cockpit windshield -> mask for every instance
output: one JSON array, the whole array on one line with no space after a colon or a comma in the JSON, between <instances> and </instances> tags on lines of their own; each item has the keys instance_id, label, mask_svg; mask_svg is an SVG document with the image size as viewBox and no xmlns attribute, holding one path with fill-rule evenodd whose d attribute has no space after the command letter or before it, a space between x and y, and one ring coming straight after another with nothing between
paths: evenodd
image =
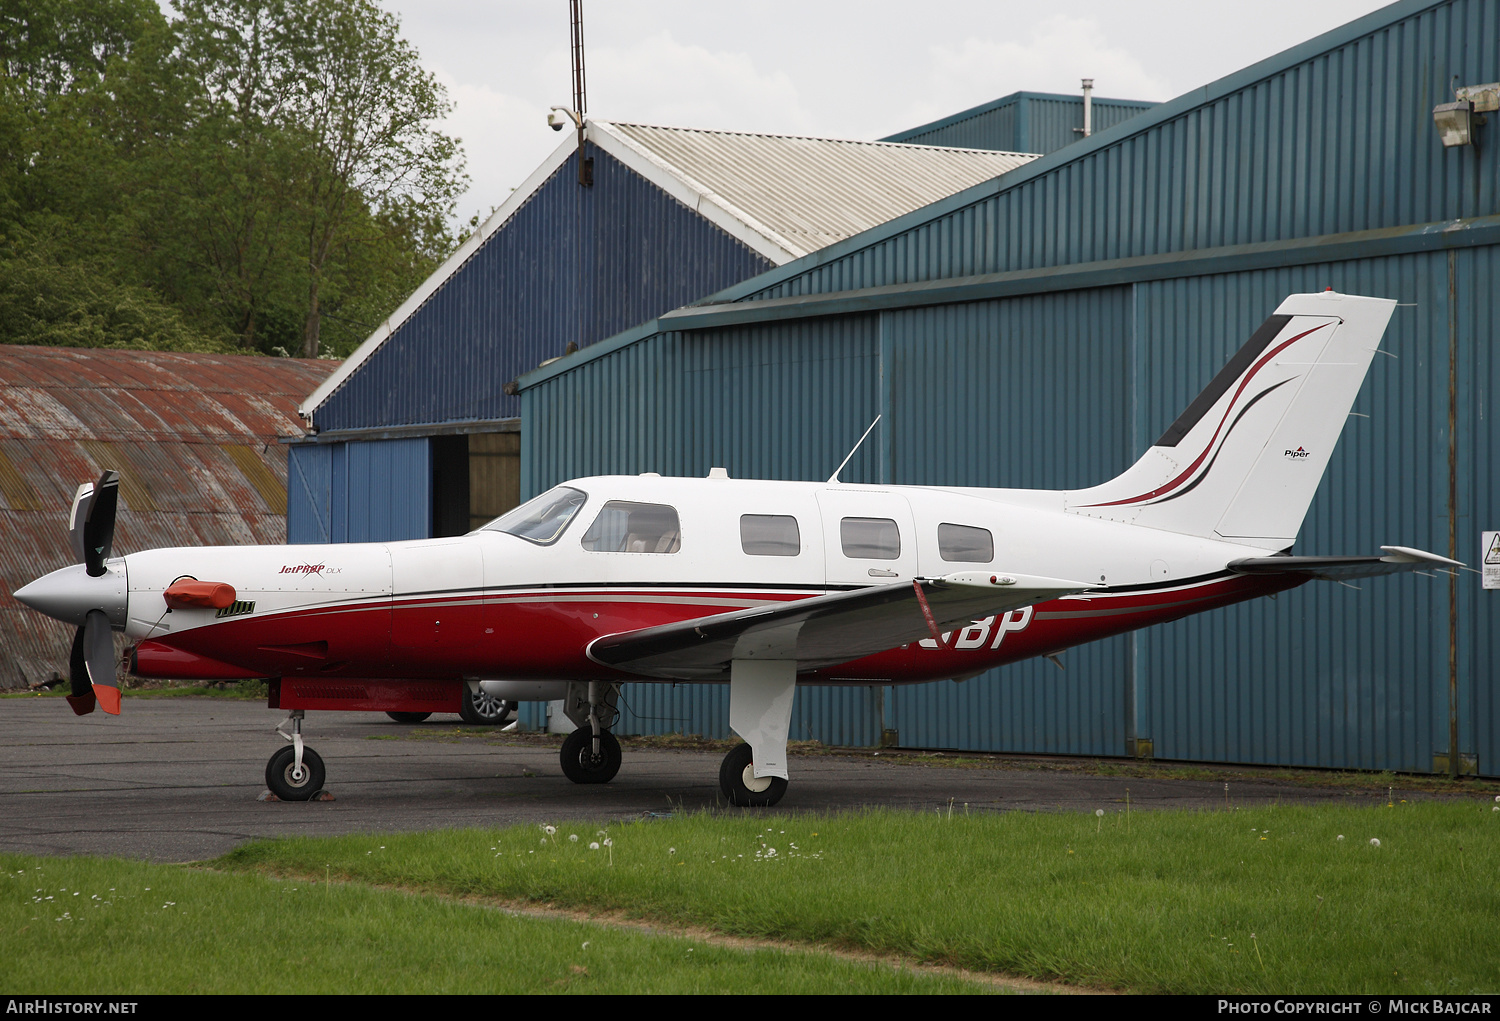
<instances>
[{"instance_id":1,"label":"cockpit windshield","mask_svg":"<svg viewBox=\"0 0 1500 1021\"><path fill-rule=\"evenodd\" d=\"M484 525L482 530L492 530L505 532L539 545L551 545L557 541L587 499L585 492L565 486L559 486L542 494Z\"/></svg>"}]
</instances>

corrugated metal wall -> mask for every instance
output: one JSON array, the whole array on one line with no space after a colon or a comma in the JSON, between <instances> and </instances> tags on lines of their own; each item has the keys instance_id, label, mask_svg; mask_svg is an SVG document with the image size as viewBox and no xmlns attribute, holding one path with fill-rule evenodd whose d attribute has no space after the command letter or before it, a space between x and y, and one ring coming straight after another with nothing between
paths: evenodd
<instances>
[{"instance_id":1,"label":"corrugated metal wall","mask_svg":"<svg viewBox=\"0 0 1500 1021\"><path fill-rule=\"evenodd\" d=\"M725 467L733 477L827 479L874 418L879 409L878 320L873 316L849 316L807 321L769 329L749 327L687 333L663 333L651 344L635 344L592 361L569 375L569 386L550 388L529 401L522 422L522 493L527 497L569 478L598 474L633 474L649 470L672 475L705 475L711 466ZM843 471L845 481L878 481L878 449L867 443Z\"/></svg>"},{"instance_id":2,"label":"corrugated metal wall","mask_svg":"<svg viewBox=\"0 0 1500 1021\"><path fill-rule=\"evenodd\" d=\"M982 186L930 208L947 212L873 242L826 250L821 259L795 262L746 297L780 297L1338 233L1493 214L1500 194L1500 160L1439 146L1431 117L1432 105L1451 99L1451 83L1484 83L1500 77L1500 6L1492 0L1457 0L1425 9L1259 78L1251 68L1215 83L1225 93L1197 106L1178 99L1147 115L1148 128L1103 142L1075 157L1060 152L1007 175L1002 190ZM879 228L861 238L880 238Z\"/></svg>"},{"instance_id":3,"label":"corrugated metal wall","mask_svg":"<svg viewBox=\"0 0 1500 1021\"><path fill-rule=\"evenodd\" d=\"M1142 116L1141 127L1084 144L933 207L927 218L878 229L729 291L726 300L795 296L1248 244L1180 274L1112 271L1124 284L906 308L898 291L882 312L825 320L793 305L762 325L657 334L523 390L529 492L575 474L646 470L698 475L716 463L748 477L823 478L817 466L880 409L890 415L877 457L858 466L859 476L895 482L1062 487L1108 479L1141 453L1286 294L1325 288L1397 297L1399 307L1359 400L1298 541L1299 553L1370 553L1381 543L1414 545L1475 562L1482 528L1500 528L1500 485L1492 471L1500 441L1489 403L1500 370L1494 363L1500 257L1490 235L1363 256L1342 251L1317 264L1288 240L1500 215L1500 163L1489 150L1441 148L1429 113L1451 85L1500 78L1500 0L1400 3ZM1500 600L1470 575L1371 579L1354 588L1322 583L1067 652L1065 674L1047 663L1022 665L969 681L803 699L806 733L830 741L854 718L853 733L896 728L904 746L1125 755L1134 739L1150 739L1157 757L1426 771L1452 750L1500 776L1500 685L1494 676ZM722 689L680 686L654 718L722 734ZM822 356L847 359L817 378L825 392L807 389L804 367ZM1268 253L1286 252L1286 266L1266 269Z\"/></svg>"},{"instance_id":4,"label":"corrugated metal wall","mask_svg":"<svg viewBox=\"0 0 1500 1021\"><path fill-rule=\"evenodd\" d=\"M883 140L914 144L983 149L1007 152L1050 153L1082 139L1083 107L1081 95L1020 92L928 124L897 133ZM1095 98L1092 102L1092 127L1094 132L1105 130L1157 104Z\"/></svg>"},{"instance_id":5,"label":"corrugated metal wall","mask_svg":"<svg viewBox=\"0 0 1500 1021\"><path fill-rule=\"evenodd\" d=\"M431 439L425 436L390 440L294 445L289 448L288 479L288 540L289 544L381 541L429 537L432 533L432 478Z\"/></svg>"},{"instance_id":6,"label":"corrugated metal wall","mask_svg":"<svg viewBox=\"0 0 1500 1021\"><path fill-rule=\"evenodd\" d=\"M570 157L520 210L499 230L317 410L321 431L401 425L512 418L519 414L519 399L502 394L501 386L547 359L560 356L570 341L584 346L767 269L769 262L608 155L590 145L595 183L586 189L577 183L577 155Z\"/></svg>"}]
</instances>

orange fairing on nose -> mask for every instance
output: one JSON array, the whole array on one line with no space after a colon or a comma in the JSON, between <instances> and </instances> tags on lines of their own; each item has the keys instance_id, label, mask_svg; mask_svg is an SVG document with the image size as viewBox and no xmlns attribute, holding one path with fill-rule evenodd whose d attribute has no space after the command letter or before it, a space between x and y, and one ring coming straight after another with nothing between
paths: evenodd
<instances>
[{"instance_id":1,"label":"orange fairing on nose","mask_svg":"<svg viewBox=\"0 0 1500 1021\"><path fill-rule=\"evenodd\" d=\"M229 583L205 582L188 579L183 579L175 582L164 591L163 595L168 607L174 609L206 608L223 609L232 605L236 600L236 590Z\"/></svg>"}]
</instances>

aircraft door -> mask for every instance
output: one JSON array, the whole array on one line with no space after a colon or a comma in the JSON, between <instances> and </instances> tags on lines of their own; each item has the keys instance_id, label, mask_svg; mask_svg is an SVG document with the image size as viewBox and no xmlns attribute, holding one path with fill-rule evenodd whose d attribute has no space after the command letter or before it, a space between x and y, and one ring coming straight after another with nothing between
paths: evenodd
<instances>
[{"instance_id":1,"label":"aircraft door","mask_svg":"<svg viewBox=\"0 0 1500 1021\"><path fill-rule=\"evenodd\" d=\"M462 648L477 644L483 632L483 557L478 543L471 540L458 539L417 545L391 544L393 590L392 615L392 647L408 649Z\"/></svg>"},{"instance_id":2,"label":"aircraft door","mask_svg":"<svg viewBox=\"0 0 1500 1021\"><path fill-rule=\"evenodd\" d=\"M840 586L889 584L915 577L917 565L917 544L912 512L906 497L886 491L839 488L819 491L817 495L822 521L825 551L825 574L827 584Z\"/></svg>"}]
</instances>

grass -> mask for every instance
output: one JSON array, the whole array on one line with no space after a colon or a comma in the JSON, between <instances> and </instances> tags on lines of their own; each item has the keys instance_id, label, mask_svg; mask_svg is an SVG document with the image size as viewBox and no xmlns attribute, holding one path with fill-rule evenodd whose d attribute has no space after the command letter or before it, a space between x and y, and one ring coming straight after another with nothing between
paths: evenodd
<instances>
[{"instance_id":1,"label":"grass","mask_svg":"<svg viewBox=\"0 0 1500 1021\"><path fill-rule=\"evenodd\" d=\"M528 918L452 899L361 885L271 878L116 860L0 857L0 976L11 995L59 994L308 993L815 993L979 993L987 988L953 977L793 950L743 949L577 921Z\"/></svg>"},{"instance_id":2,"label":"grass","mask_svg":"<svg viewBox=\"0 0 1500 1021\"><path fill-rule=\"evenodd\" d=\"M269 686L261 679L220 682L199 682L155 681L126 678L126 698L152 699L194 697L256 701L266 701ZM65 697L71 689L65 681L51 687L0 693L0 698Z\"/></svg>"},{"instance_id":3,"label":"grass","mask_svg":"<svg viewBox=\"0 0 1500 1021\"><path fill-rule=\"evenodd\" d=\"M219 867L269 875L334 878L445 895L583 909L755 938L819 944L1075 985L1157 993L1339 993L1466 994L1500 989L1500 957L1474 951L1500 939L1500 812L1476 799L1453 803L1396 804L1389 808L1276 807L1200 813L1107 811L1106 816L1014 813L1000 815L865 813L830 816L693 815L610 826L611 846L589 850L601 832L585 826L566 827L549 838L534 827L363 837L279 840L249 844L221 860Z\"/></svg>"}]
</instances>

